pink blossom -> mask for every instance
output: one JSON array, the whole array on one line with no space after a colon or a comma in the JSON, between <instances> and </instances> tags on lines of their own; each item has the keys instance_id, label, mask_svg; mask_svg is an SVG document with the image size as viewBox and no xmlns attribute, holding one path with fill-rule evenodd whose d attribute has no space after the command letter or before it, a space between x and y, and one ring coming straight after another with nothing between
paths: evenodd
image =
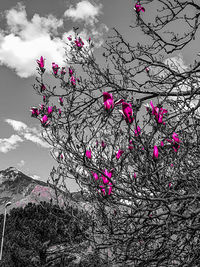
<instances>
[{"instance_id":1,"label":"pink blossom","mask_svg":"<svg viewBox=\"0 0 200 267\"><path fill-rule=\"evenodd\" d=\"M146 67L145 69L147 73L148 75L150 71L149 67Z\"/></svg>"},{"instance_id":2,"label":"pink blossom","mask_svg":"<svg viewBox=\"0 0 200 267\"><path fill-rule=\"evenodd\" d=\"M119 159L124 152L124 151L119 149L117 153L116 158Z\"/></svg>"},{"instance_id":3,"label":"pink blossom","mask_svg":"<svg viewBox=\"0 0 200 267\"><path fill-rule=\"evenodd\" d=\"M44 94L43 98L43 102L46 102L46 96Z\"/></svg>"},{"instance_id":4,"label":"pink blossom","mask_svg":"<svg viewBox=\"0 0 200 267\"><path fill-rule=\"evenodd\" d=\"M102 148L105 148L106 146L106 144L104 142L103 140L101 144Z\"/></svg>"},{"instance_id":5,"label":"pink blossom","mask_svg":"<svg viewBox=\"0 0 200 267\"><path fill-rule=\"evenodd\" d=\"M73 69L71 68L69 68L69 75L72 76L73 74Z\"/></svg>"},{"instance_id":6,"label":"pink blossom","mask_svg":"<svg viewBox=\"0 0 200 267\"><path fill-rule=\"evenodd\" d=\"M158 150L157 146L154 146L153 157L154 158L158 158Z\"/></svg>"},{"instance_id":7,"label":"pink blossom","mask_svg":"<svg viewBox=\"0 0 200 267\"><path fill-rule=\"evenodd\" d=\"M91 150L86 150L86 157L91 159Z\"/></svg>"},{"instance_id":8,"label":"pink blossom","mask_svg":"<svg viewBox=\"0 0 200 267\"><path fill-rule=\"evenodd\" d=\"M91 37L90 38L89 36L88 41L91 42Z\"/></svg>"},{"instance_id":9,"label":"pink blossom","mask_svg":"<svg viewBox=\"0 0 200 267\"><path fill-rule=\"evenodd\" d=\"M43 127L47 127L50 122L49 120L48 122L48 118L47 115L44 115L40 121L41 121Z\"/></svg>"},{"instance_id":10,"label":"pink blossom","mask_svg":"<svg viewBox=\"0 0 200 267\"><path fill-rule=\"evenodd\" d=\"M80 37L75 40L75 45L80 49L83 47L84 43Z\"/></svg>"},{"instance_id":11,"label":"pink blossom","mask_svg":"<svg viewBox=\"0 0 200 267\"><path fill-rule=\"evenodd\" d=\"M51 114L53 110L53 107L52 106L48 106L48 114Z\"/></svg>"},{"instance_id":12,"label":"pink blossom","mask_svg":"<svg viewBox=\"0 0 200 267\"><path fill-rule=\"evenodd\" d=\"M161 142L161 147L165 146L164 145L164 142L162 140Z\"/></svg>"},{"instance_id":13,"label":"pink blossom","mask_svg":"<svg viewBox=\"0 0 200 267\"><path fill-rule=\"evenodd\" d=\"M40 106L40 111L44 111L44 105L42 103Z\"/></svg>"},{"instance_id":14,"label":"pink blossom","mask_svg":"<svg viewBox=\"0 0 200 267\"><path fill-rule=\"evenodd\" d=\"M145 8L141 6L141 4L139 2L135 4L135 9L138 14L140 11L145 12Z\"/></svg>"},{"instance_id":15,"label":"pink blossom","mask_svg":"<svg viewBox=\"0 0 200 267\"><path fill-rule=\"evenodd\" d=\"M72 85L75 86L76 84L76 80L74 76L73 77L72 75L70 80Z\"/></svg>"},{"instance_id":16,"label":"pink blossom","mask_svg":"<svg viewBox=\"0 0 200 267\"><path fill-rule=\"evenodd\" d=\"M62 107L63 105L63 98L61 97L59 97L59 102Z\"/></svg>"},{"instance_id":17,"label":"pink blossom","mask_svg":"<svg viewBox=\"0 0 200 267\"><path fill-rule=\"evenodd\" d=\"M72 40L72 36L71 35L66 38L70 41Z\"/></svg>"},{"instance_id":18,"label":"pink blossom","mask_svg":"<svg viewBox=\"0 0 200 267\"><path fill-rule=\"evenodd\" d=\"M57 67L59 66L53 62L52 64L52 68L55 76L56 74L57 76L58 70L60 67Z\"/></svg>"},{"instance_id":19,"label":"pink blossom","mask_svg":"<svg viewBox=\"0 0 200 267\"><path fill-rule=\"evenodd\" d=\"M112 172L108 173L108 172L105 168L105 172L104 172L107 177L110 178L112 177ZM110 181L105 177L102 175L103 183L106 184Z\"/></svg>"},{"instance_id":20,"label":"pink blossom","mask_svg":"<svg viewBox=\"0 0 200 267\"><path fill-rule=\"evenodd\" d=\"M133 116L133 112L131 103L122 102L122 110L120 110L120 111L125 119L127 123L132 123L134 119Z\"/></svg>"},{"instance_id":21,"label":"pink blossom","mask_svg":"<svg viewBox=\"0 0 200 267\"><path fill-rule=\"evenodd\" d=\"M175 152L177 152L180 147L179 143L181 142L179 138L178 139L178 135L174 132L172 136L173 140L167 139L165 140L168 141L170 143L172 143L172 146Z\"/></svg>"},{"instance_id":22,"label":"pink blossom","mask_svg":"<svg viewBox=\"0 0 200 267\"><path fill-rule=\"evenodd\" d=\"M97 173L92 172L92 174L96 181L97 179L98 181L98 177Z\"/></svg>"},{"instance_id":23,"label":"pink blossom","mask_svg":"<svg viewBox=\"0 0 200 267\"><path fill-rule=\"evenodd\" d=\"M173 186L172 185L171 181L169 184L169 187Z\"/></svg>"},{"instance_id":24,"label":"pink blossom","mask_svg":"<svg viewBox=\"0 0 200 267\"><path fill-rule=\"evenodd\" d=\"M109 110L110 108L114 108L114 103L112 94L111 94L107 92L103 92L104 103L105 109L105 110Z\"/></svg>"},{"instance_id":25,"label":"pink blossom","mask_svg":"<svg viewBox=\"0 0 200 267\"><path fill-rule=\"evenodd\" d=\"M139 126L138 126L136 130L135 131L135 136L137 137L141 132L141 130Z\"/></svg>"},{"instance_id":26,"label":"pink blossom","mask_svg":"<svg viewBox=\"0 0 200 267\"><path fill-rule=\"evenodd\" d=\"M46 88L44 84L42 83L40 87L40 91L41 93L46 90Z\"/></svg>"},{"instance_id":27,"label":"pink blossom","mask_svg":"<svg viewBox=\"0 0 200 267\"><path fill-rule=\"evenodd\" d=\"M134 177L136 180L136 173L134 173Z\"/></svg>"},{"instance_id":28,"label":"pink blossom","mask_svg":"<svg viewBox=\"0 0 200 267\"><path fill-rule=\"evenodd\" d=\"M39 64L40 69L43 69L44 67L44 60L42 56L41 56L40 60L37 60L38 66Z\"/></svg>"},{"instance_id":29,"label":"pink blossom","mask_svg":"<svg viewBox=\"0 0 200 267\"><path fill-rule=\"evenodd\" d=\"M32 113L31 117L36 117L37 118L40 113L38 109L39 108L33 107L32 107L30 111L32 111Z\"/></svg>"},{"instance_id":30,"label":"pink blossom","mask_svg":"<svg viewBox=\"0 0 200 267\"><path fill-rule=\"evenodd\" d=\"M158 123L162 123L164 124L166 123L162 122L163 118L163 114L167 113L169 112L165 109L161 108L159 109L158 107L154 107L153 103L152 102L151 100L150 104L152 108L152 115L154 115Z\"/></svg>"},{"instance_id":31,"label":"pink blossom","mask_svg":"<svg viewBox=\"0 0 200 267\"><path fill-rule=\"evenodd\" d=\"M59 115L61 115L61 109L59 107Z\"/></svg>"},{"instance_id":32,"label":"pink blossom","mask_svg":"<svg viewBox=\"0 0 200 267\"><path fill-rule=\"evenodd\" d=\"M66 73L65 67L62 67L61 71L61 75L65 75Z\"/></svg>"}]
</instances>

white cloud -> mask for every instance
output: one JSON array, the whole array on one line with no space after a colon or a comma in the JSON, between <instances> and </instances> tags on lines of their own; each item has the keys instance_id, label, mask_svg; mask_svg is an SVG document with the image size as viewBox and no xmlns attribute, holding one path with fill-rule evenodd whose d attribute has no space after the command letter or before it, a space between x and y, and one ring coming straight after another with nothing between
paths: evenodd
<instances>
[{"instance_id":1,"label":"white cloud","mask_svg":"<svg viewBox=\"0 0 200 267\"><path fill-rule=\"evenodd\" d=\"M16 8L13 8L7 11L5 15L8 28L7 31L1 30L0 35L0 63L3 64L16 71L17 75L23 78L26 78L37 73L36 69L37 65L36 60L42 56L46 59L45 66L48 72L52 72L51 63L55 62L61 66L67 65L63 61L65 57L65 51L64 47L66 47L64 40L60 38L55 36L59 28L63 26L63 19L58 20L52 15L45 17L41 17L36 13L31 20L32 21L28 21L26 12L25 7L20 4L18 4Z\"/></svg>"},{"instance_id":2,"label":"white cloud","mask_svg":"<svg viewBox=\"0 0 200 267\"><path fill-rule=\"evenodd\" d=\"M184 73L182 72L188 71L189 67L185 64L183 57L180 53L179 55L174 57L168 58L163 62L170 67L173 70L179 73ZM200 100L200 97L198 96L192 97L192 98L185 101L186 98L181 96L181 93L180 96L176 97L176 96L169 97L169 99L171 99L175 101L177 100L181 100L181 102L177 101L177 108L181 109L183 111L187 111L188 109L195 108L198 104ZM176 91L183 92L191 91L191 86L190 81L184 81L183 84L179 84L171 91L174 92L178 92ZM199 119L200 115L200 107L195 110L195 114ZM196 84L193 84L194 88L199 88L200 84L200 80L198 81L197 79ZM161 75L167 76L167 73L163 74Z\"/></svg>"},{"instance_id":3,"label":"white cloud","mask_svg":"<svg viewBox=\"0 0 200 267\"><path fill-rule=\"evenodd\" d=\"M90 1L84 0L78 3L77 2L75 9L72 5L68 10L65 11L64 16L67 17L71 18L73 21L82 20L89 24L93 25L94 23L98 21L96 17L101 13L101 11L102 5L94 5L89 2Z\"/></svg>"},{"instance_id":4,"label":"white cloud","mask_svg":"<svg viewBox=\"0 0 200 267\"><path fill-rule=\"evenodd\" d=\"M23 140L20 136L16 135L12 135L10 138L6 138L0 139L0 152L5 153L10 152L8 151L13 150L17 148L19 142L23 142Z\"/></svg>"},{"instance_id":5,"label":"white cloud","mask_svg":"<svg viewBox=\"0 0 200 267\"><path fill-rule=\"evenodd\" d=\"M100 47L103 42L103 35L108 31L108 27L105 24L97 25L98 20L97 17L101 12L102 5L94 5L87 1L82 1L77 4L76 8L71 7L66 11L61 19L58 19L51 14L45 17L36 14L29 20L28 20L25 8L22 4L18 3L16 7L7 10L4 14L6 20L7 30L0 29L0 65L4 65L14 70L19 77L26 78L38 74L36 69L38 65L36 62L42 55L45 59L45 64L46 72L52 73L52 62L54 62L63 68L67 64L64 60L66 59L66 52L69 48L66 44L68 41L67 36L72 35L72 30L66 31L60 36L57 31L64 30L64 16L67 16L74 21L79 20L84 21L83 28L79 35L85 43L85 47L87 46L87 42L89 35L92 39L95 47Z\"/></svg>"},{"instance_id":6,"label":"white cloud","mask_svg":"<svg viewBox=\"0 0 200 267\"><path fill-rule=\"evenodd\" d=\"M28 128L26 124L20 121L13 120L9 119L6 119L5 121L12 126L15 131L20 131L18 132L23 131L27 130L27 128Z\"/></svg>"},{"instance_id":7,"label":"white cloud","mask_svg":"<svg viewBox=\"0 0 200 267\"><path fill-rule=\"evenodd\" d=\"M33 128L29 127L24 123L23 122L10 119L6 119L5 122L6 122L13 127L14 130L25 139L33 142L42 147L47 148L51 148L51 146L44 140L42 138L41 132L34 127Z\"/></svg>"}]
</instances>

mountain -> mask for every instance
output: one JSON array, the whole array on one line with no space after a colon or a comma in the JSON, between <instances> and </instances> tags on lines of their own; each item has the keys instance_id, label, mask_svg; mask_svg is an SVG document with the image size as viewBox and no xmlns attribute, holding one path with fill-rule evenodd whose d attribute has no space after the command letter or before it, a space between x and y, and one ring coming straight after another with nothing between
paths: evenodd
<instances>
[{"instance_id":1,"label":"mountain","mask_svg":"<svg viewBox=\"0 0 200 267\"><path fill-rule=\"evenodd\" d=\"M13 208L20 207L24 207L30 202L39 204L41 200L42 201L51 202L56 204L56 199L54 187L52 184L48 183L38 180L36 180L26 175L17 169L13 167L6 168L7 169L0 171L0 214L4 213L5 207L5 203L9 202L13 203L7 207L7 213ZM80 193L78 192L71 193L65 190L65 196L73 202L75 202L71 199L77 196L80 200ZM64 200L64 192L57 188L58 192L59 205L63 206Z\"/></svg>"}]
</instances>

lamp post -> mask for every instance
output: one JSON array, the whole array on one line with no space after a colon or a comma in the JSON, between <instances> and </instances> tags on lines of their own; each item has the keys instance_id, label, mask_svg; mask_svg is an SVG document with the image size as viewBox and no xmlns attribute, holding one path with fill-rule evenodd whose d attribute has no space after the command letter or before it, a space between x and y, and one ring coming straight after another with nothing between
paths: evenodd
<instances>
[{"instance_id":1,"label":"lamp post","mask_svg":"<svg viewBox=\"0 0 200 267\"><path fill-rule=\"evenodd\" d=\"M11 205L13 203L9 202L7 204L6 202L5 208L4 221L3 225L2 240L1 245L0 258L0 262L2 259L2 254L3 248L4 234L5 230L6 216L7 207Z\"/></svg>"}]
</instances>

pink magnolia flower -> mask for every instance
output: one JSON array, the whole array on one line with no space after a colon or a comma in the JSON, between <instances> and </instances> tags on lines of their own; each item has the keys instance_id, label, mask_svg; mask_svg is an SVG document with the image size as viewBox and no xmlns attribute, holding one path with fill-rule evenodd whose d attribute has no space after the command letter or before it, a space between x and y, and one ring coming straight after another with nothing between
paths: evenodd
<instances>
[{"instance_id":1,"label":"pink magnolia flower","mask_svg":"<svg viewBox=\"0 0 200 267\"><path fill-rule=\"evenodd\" d=\"M44 115L40 121L41 121L43 127L47 127L49 125L50 121L48 121L48 119L47 115Z\"/></svg>"},{"instance_id":2,"label":"pink magnolia flower","mask_svg":"<svg viewBox=\"0 0 200 267\"><path fill-rule=\"evenodd\" d=\"M53 110L53 107L52 106L48 106L48 114L51 114Z\"/></svg>"},{"instance_id":3,"label":"pink magnolia flower","mask_svg":"<svg viewBox=\"0 0 200 267\"><path fill-rule=\"evenodd\" d=\"M105 172L104 172L107 177L110 178L112 177L112 172L108 173L108 172L105 168ZM102 179L104 184L107 184L109 181L107 178L102 175Z\"/></svg>"},{"instance_id":4,"label":"pink magnolia flower","mask_svg":"<svg viewBox=\"0 0 200 267\"><path fill-rule=\"evenodd\" d=\"M102 148L105 148L106 146L106 144L104 142L103 140L101 144Z\"/></svg>"},{"instance_id":5,"label":"pink magnolia flower","mask_svg":"<svg viewBox=\"0 0 200 267\"><path fill-rule=\"evenodd\" d=\"M92 174L96 181L97 179L98 181L98 177L97 173L92 172Z\"/></svg>"},{"instance_id":6,"label":"pink magnolia flower","mask_svg":"<svg viewBox=\"0 0 200 267\"><path fill-rule=\"evenodd\" d=\"M75 45L80 49L83 47L84 43L80 37L75 40Z\"/></svg>"},{"instance_id":7,"label":"pink magnolia flower","mask_svg":"<svg viewBox=\"0 0 200 267\"><path fill-rule=\"evenodd\" d=\"M136 180L136 173L134 173L134 177Z\"/></svg>"},{"instance_id":8,"label":"pink magnolia flower","mask_svg":"<svg viewBox=\"0 0 200 267\"><path fill-rule=\"evenodd\" d=\"M89 36L88 41L91 42L91 37L90 38Z\"/></svg>"},{"instance_id":9,"label":"pink magnolia flower","mask_svg":"<svg viewBox=\"0 0 200 267\"><path fill-rule=\"evenodd\" d=\"M42 83L40 87L40 91L41 93L46 90L46 88L44 84Z\"/></svg>"},{"instance_id":10,"label":"pink magnolia flower","mask_svg":"<svg viewBox=\"0 0 200 267\"><path fill-rule=\"evenodd\" d=\"M57 67L59 66L53 62L52 64L52 68L55 76L56 74L57 76L58 70L60 67Z\"/></svg>"},{"instance_id":11,"label":"pink magnolia flower","mask_svg":"<svg viewBox=\"0 0 200 267\"><path fill-rule=\"evenodd\" d=\"M147 73L148 75L150 71L149 67L146 67L145 69Z\"/></svg>"},{"instance_id":12,"label":"pink magnolia flower","mask_svg":"<svg viewBox=\"0 0 200 267\"><path fill-rule=\"evenodd\" d=\"M161 147L165 146L164 145L164 142L162 140L161 142Z\"/></svg>"},{"instance_id":13,"label":"pink magnolia flower","mask_svg":"<svg viewBox=\"0 0 200 267\"><path fill-rule=\"evenodd\" d=\"M174 132L172 136L173 140L174 140L173 144L173 148L176 153L180 147L179 143L181 142L177 134Z\"/></svg>"},{"instance_id":14,"label":"pink magnolia flower","mask_svg":"<svg viewBox=\"0 0 200 267\"><path fill-rule=\"evenodd\" d=\"M44 111L44 105L42 103L40 106L40 111Z\"/></svg>"},{"instance_id":15,"label":"pink magnolia flower","mask_svg":"<svg viewBox=\"0 0 200 267\"><path fill-rule=\"evenodd\" d=\"M37 60L38 66L39 64L40 69L43 69L44 67L44 60L42 56L41 56L40 60Z\"/></svg>"},{"instance_id":16,"label":"pink magnolia flower","mask_svg":"<svg viewBox=\"0 0 200 267\"><path fill-rule=\"evenodd\" d=\"M70 41L72 40L72 36L71 35L66 38Z\"/></svg>"},{"instance_id":17,"label":"pink magnolia flower","mask_svg":"<svg viewBox=\"0 0 200 267\"><path fill-rule=\"evenodd\" d=\"M73 74L73 69L71 68L69 68L69 75L72 76Z\"/></svg>"},{"instance_id":18,"label":"pink magnolia flower","mask_svg":"<svg viewBox=\"0 0 200 267\"><path fill-rule=\"evenodd\" d=\"M46 102L46 96L44 94L43 98L43 102Z\"/></svg>"},{"instance_id":19,"label":"pink magnolia flower","mask_svg":"<svg viewBox=\"0 0 200 267\"><path fill-rule=\"evenodd\" d=\"M145 12L145 8L141 6L141 4L139 2L135 4L135 9L138 14L140 11Z\"/></svg>"},{"instance_id":20,"label":"pink magnolia flower","mask_svg":"<svg viewBox=\"0 0 200 267\"><path fill-rule=\"evenodd\" d=\"M153 156L154 160L156 158L158 158L158 150L157 146L154 146Z\"/></svg>"},{"instance_id":21,"label":"pink magnolia flower","mask_svg":"<svg viewBox=\"0 0 200 267\"><path fill-rule=\"evenodd\" d=\"M40 113L38 109L39 108L33 107L32 107L30 111L32 111L32 113L31 117L36 117L37 118Z\"/></svg>"},{"instance_id":22,"label":"pink magnolia flower","mask_svg":"<svg viewBox=\"0 0 200 267\"><path fill-rule=\"evenodd\" d=\"M91 150L86 150L86 157L91 159Z\"/></svg>"},{"instance_id":23,"label":"pink magnolia flower","mask_svg":"<svg viewBox=\"0 0 200 267\"><path fill-rule=\"evenodd\" d=\"M61 117L61 109L59 107L59 114Z\"/></svg>"},{"instance_id":24,"label":"pink magnolia flower","mask_svg":"<svg viewBox=\"0 0 200 267\"><path fill-rule=\"evenodd\" d=\"M121 112L122 114L125 119L127 123L132 123L134 119L133 116L133 112L131 103L122 102L122 110L120 110L120 114Z\"/></svg>"},{"instance_id":25,"label":"pink magnolia flower","mask_svg":"<svg viewBox=\"0 0 200 267\"><path fill-rule=\"evenodd\" d=\"M62 107L63 105L63 98L61 97L59 97L59 102Z\"/></svg>"},{"instance_id":26,"label":"pink magnolia flower","mask_svg":"<svg viewBox=\"0 0 200 267\"><path fill-rule=\"evenodd\" d=\"M62 67L61 71L61 75L65 75L66 73L65 67Z\"/></svg>"},{"instance_id":27,"label":"pink magnolia flower","mask_svg":"<svg viewBox=\"0 0 200 267\"><path fill-rule=\"evenodd\" d=\"M134 131L135 133L136 138L141 132L141 130L139 126L138 126L136 130Z\"/></svg>"},{"instance_id":28,"label":"pink magnolia flower","mask_svg":"<svg viewBox=\"0 0 200 267\"><path fill-rule=\"evenodd\" d=\"M124 152L124 151L119 149L117 153L116 158L119 159Z\"/></svg>"},{"instance_id":29,"label":"pink magnolia flower","mask_svg":"<svg viewBox=\"0 0 200 267\"><path fill-rule=\"evenodd\" d=\"M162 123L164 124L166 123L162 122L163 118L163 114L167 113L169 112L165 109L161 108L159 109L158 107L154 107L153 103L151 100L150 104L152 108L152 115L154 115L158 123Z\"/></svg>"},{"instance_id":30,"label":"pink magnolia flower","mask_svg":"<svg viewBox=\"0 0 200 267\"><path fill-rule=\"evenodd\" d=\"M103 92L103 93L104 102L105 110L110 110L108 109L114 108L114 103L112 94L111 94L107 92Z\"/></svg>"},{"instance_id":31,"label":"pink magnolia flower","mask_svg":"<svg viewBox=\"0 0 200 267\"><path fill-rule=\"evenodd\" d=\"M172 187L172 183L170 181L169 186L169 188Z\"/></svg>"},{"instance_id":32,"label":"pink magnolia flower","mask_svg":"<svg viewBox=\"0 0 200 267\"><path fill-rule=\"evenodd\" d=\"M71 76L71 79L70 79L72 86L75 86L76 84L76 80L74 76Z\"/></svg>"},{"instance_id":33,"label":"pink magnolia flower","mask_svg":"<svg viewBox=\"0 0 200 267\"><path fill-rule=\"evenodd\" d=\"M181 142L177 134L174 132L172 136L172 139L174 140L167 139L165 140L172 144L172 146L175 152L177 152L180 147L180 144L179 143Z\"/></svg>"}]
</instances>

